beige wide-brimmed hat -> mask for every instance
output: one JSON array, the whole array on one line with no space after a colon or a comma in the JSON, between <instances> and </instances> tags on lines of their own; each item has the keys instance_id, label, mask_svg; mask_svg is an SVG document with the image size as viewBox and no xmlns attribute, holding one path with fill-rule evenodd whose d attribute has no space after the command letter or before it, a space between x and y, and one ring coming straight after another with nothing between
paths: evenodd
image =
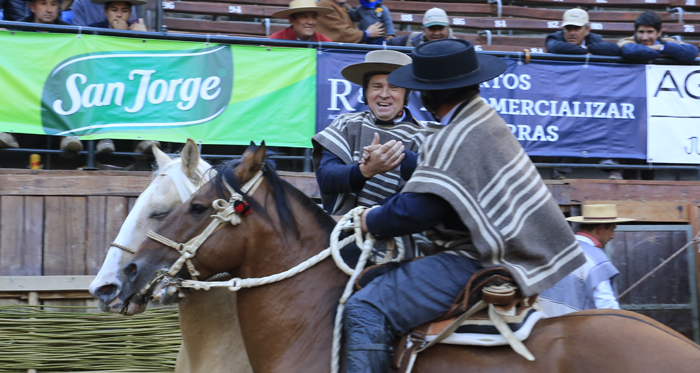
<instances>
[{"instance_id":1,"label":"beige wide-brimmed hat","mask_svg":"<svg viewBox=\"0 0 700 373\"><path fill-rule=\"evenodd\" d=\"M385 73L389 74L398 68L412 63L412 58L403 53L390 50L375 50L366 54L365 58L365 62L350 65L344 68L341 72L342 76L349 81L362 86L365 74L372 72L377 73Z\"/></svg>"},{"instance_id":2,"label":"beige wide-brimmed hat","mask_svg":"<svg viewBox=\"0 0 700 373\"><path fill-rule=\"evenodd\" d=\"M592 204L590 205L583 205L582 210L582 216L569 217L566 220L573 222L584 224L598 224L621 223L635 221L635 219L629 218L619 218L617 215L617 208L615 204Z\"/></svg>"},{"instance_id":3,"label":"beige wide-brimmed hat","mask_svg":"<svg viewBox=\"0 0 700 373\"><path fill-rule=\"evenodd\" d=\"M105 5L110 2L119 2L117 1L129 3L133 6L138 6L147 4L147 0L90 0L92 3L101 5Z\"/></svg>"},{"instance_id":4,"label":"beige wide-brimmed hat","mask_svg":"<svg viewBox=\"0 0 700 373\"><path fill-rule=\"evenodd\" d=\"M317 12L318 16L329 13L333 11L333 9L325 7L318 7L316 4L316 0L294 0L290 2L288 9L283 10L273 13L273 17L281 19L288 19L291 14L302 12Z\"/></svg>"}]
</instances>

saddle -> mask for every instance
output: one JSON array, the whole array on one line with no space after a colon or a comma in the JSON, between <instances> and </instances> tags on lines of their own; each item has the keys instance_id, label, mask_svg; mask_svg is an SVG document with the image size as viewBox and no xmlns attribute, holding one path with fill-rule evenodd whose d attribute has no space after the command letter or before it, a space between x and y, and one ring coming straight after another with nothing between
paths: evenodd
<instances>
[{"instance_id":1,"label":"saddle","mask_svg":"<svg viewBox=\"0 0 700 373\"><path fill-rule=\"evenodd\" d=\"M392 364L392 373L410 373L418 353L438 343L461 345L490 346L510 345L518 353L530 360L535 360L522 342L528 337L535 324L545 316L536 302L537 295L526 297L522 296L508 270L502 267L489 267L481 270L474 274L455 300L446 314L439 318L416 328L411 332L403 336L394 347L395 354ZM396 262L387 265L373 266L366 269L355 284L356 288L361 288L375 278L397 267Z\"/></svg>"}]
</instances>

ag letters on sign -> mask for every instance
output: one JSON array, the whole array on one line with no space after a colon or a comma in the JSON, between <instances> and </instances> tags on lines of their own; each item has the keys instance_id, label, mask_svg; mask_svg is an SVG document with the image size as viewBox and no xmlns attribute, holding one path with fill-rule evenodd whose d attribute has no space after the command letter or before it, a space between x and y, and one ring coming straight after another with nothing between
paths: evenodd
<instances>
[{"instance_id":1,"label":"ag letters on sign","mask_svg":"<svg viewBox=\"0 0 700 373\"><path fill-rule=\"evenodd\" d=\"M700 133L700 68L696 66L674 66L648 65L646 69L648 117L648 162L659 163L683 163L696 164L700 163L700 147L699 143Z\"/></svg>"}]
</instances>

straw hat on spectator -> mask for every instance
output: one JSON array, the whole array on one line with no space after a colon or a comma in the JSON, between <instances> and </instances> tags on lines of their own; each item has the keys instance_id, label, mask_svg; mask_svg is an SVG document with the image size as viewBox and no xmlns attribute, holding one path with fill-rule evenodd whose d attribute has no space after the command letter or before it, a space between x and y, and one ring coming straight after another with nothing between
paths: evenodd
<instances>
[{"instance_id":1,"label":"straw hat on spectator","mask_svg":"<svg viewBox=\"0 0 700 373\"><path fill-rule=\"evenodd\" d=\"M324 7L318 7L316 4L316 0L294 0L289 3L289 8L287 9L275 12L272 16L275 18L283 19L287 19L293 14L303 12L316 12L320 16L334 11L330 8Z\"/></svg>"},{"instance_id":2,"label":"straw hat on spectator","mask_svg":"<svg viewBox=\"0 0 700 373\"><path fill-rule=\"evenodd\" d=\"M582 224L612 224L630 222L636 220L629 218L621 218L617 216L617 208L615 204L592 204L590 205L583 205L582 210L582 216L569 217L565 220Z\"/></svg>"},{"instance_id":3,"label":"straw hat on spectator","mask_svg":"<svg viewBox=\"0 0 700 373\"><path fill-rule=\"evenodd\" d=\"M349 81L359 85L363 85L364 76L368 73L384 73L388 74L400 67L410 64L412 61L411 57L403 53L390 50L375 50L366 54L365 58L365 62L353 64L346 67L341 71L342 76Z\"/></svg>"}]
</instances>

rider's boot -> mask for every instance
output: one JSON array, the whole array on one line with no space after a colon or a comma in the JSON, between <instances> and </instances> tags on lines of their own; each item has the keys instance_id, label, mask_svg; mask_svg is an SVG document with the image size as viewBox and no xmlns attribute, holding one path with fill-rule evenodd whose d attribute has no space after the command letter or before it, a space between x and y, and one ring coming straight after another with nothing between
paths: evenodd
<instances>
[{"instance_id":1,"label":"rider's boot","mask_svg":"<svg viewBox=\"0 0 700 373\"><path fill-rule=\"evenodd\" d=\"M349 302L345 311L344 330L346 354L346 373L384 373L389 371L391 358L393 334L385 316L375 307L362 303Z\"/></svg>"}]
</instances>

